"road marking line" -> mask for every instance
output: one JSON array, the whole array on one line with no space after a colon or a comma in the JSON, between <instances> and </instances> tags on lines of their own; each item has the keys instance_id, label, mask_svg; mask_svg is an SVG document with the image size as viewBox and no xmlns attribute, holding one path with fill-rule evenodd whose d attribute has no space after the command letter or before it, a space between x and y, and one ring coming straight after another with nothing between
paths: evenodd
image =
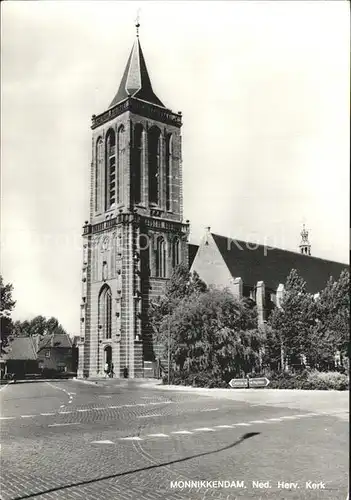
<instances>
[{"instance_id":1,"label":"road marking line","mask_svg":"<svg viewBox=\"0 0 351 500\"><path fill-rule=\"evenodd\" d=\"M147 418L156 417L160 417L163 415L159 414L153 414L151 415L145 415L137 416L137 418Z\"/></svg>"},{"instance_id":2,"label":"road marking line","mask_svg":"<svg viewBox=\"0 0 351 500\"><path fill-rule=\"evenodd\" d=\"M129 440L140 441L143 439L137 436L133 436L131 437L119 438L122 440Z\"/></svg>"},{"instance_id":3,"label":"road marking line","mask_svg":"<svg viewBox=\"0 0 351 500\"><path fill-rule=\"evenodd\" d=\"M37 416L35 415L21 415L21 418L31 418Z\"/></svg>"},{"instance_id":4,"label":"road marking line","mask_svg":"<svg viewBox=\"0 0 351 500\"><path fill-rule=\"evenodd\" d=\"M94 408L91 410L98 411L104 410L107 408Z\"/></svg>"},{"instance_id":5,"label":"road marking line","mask_svg":"<svg viewBox=\"0 0 351 500\"><path fill-rule=\"evenodd\" d=\"M214 426L217 428L233 428L232 425L216 425L218 426Z\"/></svg>"},{"instance_id":6,"label":"road marking line","mask_svg":"<svg viewBox=\"0 0 351 500\"><path fill-rule=\"evenodd\" d=\"M154 405L167 404L176 403L172 401L160 401L158 402L153 402L147 403L145 404Z\"/></svg>"},{"instance_id":7,"label":"road marking line","mask_svg":"<svg viewBox=\"0 0 351 500\"><path fill-rule=\"evenodd\" d=\"M81 423L77 422L75 423L61 423L61 424L59 423L49 424L48 427L65 426L74 425L81 425Z\"/></svg>"},{"instance_id":8,"label":"road marking line","mask_svg":"<svg viewBox=\"0 0 351 500\"><path fill-rule=\"evenodd\" d=\"M114 444L114 442L109 440L103 440L99 441L92 441L91 444Z\"/></svg>"},{"instance_id":9,"label":"road marking line","mask_svg":"<svg viewBox=\"0 0 351 500\"><path fill-rule=\"evenodd\" d=\"M212 409L206 409L200 411L202 412L208 412L215 411L219 410L219 408L216 408Z\"/></svg>"},{"instance_id":10,"label":"road marking line","mask_svg":"<svg viewBox=\"0 0 351 500\"><path fill-rule=\"evenodd\" d=\"M280 421L283 419L281 418L271 418L267 419L267 421Z\"/></svg>"},{"instance_id":11,"label":"road marking line","mask_svg":"<svg viewBox=\"0 0 351 500\"><path fill-rule=\"evenodd\" d=\"M40 415L47 416L51 416L56 414L54 413L41 413Z\"/></svg>"},{"instance_id":12,"label":"road marking line","mask_svg":"<svg viewBox=\"0 0 351 500\"><path fill-rule=\"evenodd\" d=\"M168 435L161 433L157 433L155 434L149 434L146 436L151 437L168 437Z\"/></svg>"},{"instance_id":13,"label":"road marking line","mask_svg":"<svg viewBox=\"0 0 351 500\"><path fill-rule=\"evenodd\" d=\"M109 406L106 408L111 409L116 409L121 407L119 406Z\"/></svg>"},{"instance_id":14,"label":"road marking line","mask_svg":"<svg viewBox=\"0 0 351 500\"><path fill-rule=\"evenodd\" d=\"M5 417L0 417L0 420L5 420L14 419L17 417L9 417L3 416Z\"/></svg>"},{"instance_id":15,"label":"road marking line","mask_svg":"<svg viewBox=\"0 0 351 500\"><path fill-rule=\"evenodd\" d=\"M281 419L295 419L299 417L296 416L285 416L281 417Z\"/></svg>"},{"instance_id":16,"label":"road marking line","mask_svg":"<svg viewBox=\"0 0 351 500\"><path fill-rule=\"evenodd\" d=\"M252 424L248 423L237 423L233 424L233 426L249 426Z\"/></svg>"},{"instance_id":17,"label":"road marking line","mask_svg":"<svg viewBox=\"0 0 351 500\"><path fill-rule=\"evenodd\" d=\"M84 412L91 411L91 409L78 409L77 412Z\"/></svg>"},{"instance_id":18,"label":"road marking line","mask_svg":"<svg viewBox=\"0 0 351 500\"><path fill-rule=\"evenodd\" d=\"M185 430L181 430L179 431L174 431L170 433L172 434L192 434L192 432Z\"/></svg>"},{"instance_id":19,"label":"road marking line","mask_svg":"<svg viewBox=\"0 0 351 500\"><path fill-rule=\"evenodd\" d=\"M69 414L73 412L71 411L61 411L57 413L61 414Z\"/></svg>"},{"instance_id":20,"label":"road marking line","mask_svg":"<svg viewBox=\"0 0 351 500\"><path fill-rule=\"evenodd\" d=\"M197 431L203 431L207 432L211 431L214 432L214 429L210 428L202 427L204 428L196 428L192 430Z\"/></svg>"},{"instance_id":21,"label":"road marking line","mask_svg":"<svg viewBox=\"0 0 351 500\"><path fill-rule=\"evenodd\" d=\"M249 422L252 424L255 423L261 424L266 422L263 420L254 420Z\"/></svg>"}]
</instances>

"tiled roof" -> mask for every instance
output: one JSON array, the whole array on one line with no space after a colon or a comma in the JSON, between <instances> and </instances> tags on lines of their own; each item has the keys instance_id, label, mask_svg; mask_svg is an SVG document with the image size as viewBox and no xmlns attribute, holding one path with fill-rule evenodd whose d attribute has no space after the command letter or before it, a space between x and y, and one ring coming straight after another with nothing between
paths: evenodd
<instances>
[{"instance_id":1,"label":"tiled roof","mask_svg":"<svg viewBox=\"0 0 351 500\"><path fill-rule=\"evenodd\" d=\"M112 107L124 100L129 96L132 96L156 105L163 107L165 107L163 103L158 98L153 91L150 79L143 54L139 40L139 38L136 39L129 57L127 63L118 91L110 105Z\"/></svg>"},{"instance_id":2,"label":"tiled roof","mask_svg":"<svg viewBox=\"0 0 351 500\"><path fill-rule=\"evenodd\" d=\"M54 333L55 334L46 335L40 338L38 348L40 351L46 348L56 347L59 348L71 348L72 346L72 342L68 334Z\"/></svg>"},{"instance_id":3,"label":"tiled roof","mask_svg":"<svg viewBox=\"0 0 351 500\"><path fill-rule=\"evenodd\" d=\"M199 247L198 245L192 244L189 243L188 246L189 264L189 270L195 258L197 251Z\"/></svg>"},{"instance_id":4,"label":"tiled roof","mask_svg":"<svg viewBox=\"0 0 351 500\"><path fill-rule=\"evenodd\" d=\"M36 348L35 343L31 337L15 337L13 341L10 343L8 352L4 356L5 359L10 360L37 360Z\"/></svg>"},{"instance_id":5,"label":"tiled roof","mask_svg":"<svg viewBox=\"0 0 351 500\"><path fill-rule=\"evenodd\" d=\"M329 277L338 278L343 269L348 268L348 264L331 261L277 248L267 248L262 245L255 244L233 239L218 235L212 233L213 238L232 276L242 278L244 284L254 286L259 281L264 281L265 286L275 291L280 283L285 283L287 277L292 269L296 269L300 275L306 282L308 291L315 294L324 288Z\"/></svg>"}]
</instances>

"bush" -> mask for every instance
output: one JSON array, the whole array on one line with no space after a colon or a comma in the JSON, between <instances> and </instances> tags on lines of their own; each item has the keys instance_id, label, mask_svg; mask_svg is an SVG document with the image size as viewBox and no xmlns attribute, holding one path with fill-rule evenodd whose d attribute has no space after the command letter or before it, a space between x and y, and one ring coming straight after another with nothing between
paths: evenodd
<instances>
[{"instance_id":1,"label":"bush","mask_svg":"<svg viewBox=\"0 0 351 500\"><path fill-rule=\"evenodd\" d=\"M314 390L347 390L349 387L349 376L338 372L320 372L316 370L312 371L305 370L300 373L295 374L288 372L280 373L258 374L252 374L252 377L266 376L271 381L267 389L291 389ZM228 388L228 383L226 380L207 372L194 373L190 374L187 372L174 372L170 378L170 383L174 385L179 385L210 388ZM163 377L163 385L168 383L167 375Z\"/></svg>"},{"instance_id":2,"label":"bush","mask_svg":"<svg viewBox=\"0 0 351 500\"><path fill-rule=\"evenodd\" d=\"M349 377L346 375L339 372L319 372L316 370L310 372L308 376L307 381L304 388L308 389L321 390L347 390L349 386Z\"/></svg>"},{"instance_id":3,"label":"bush","mask_svg":"<svg viewBox=\"0 0 351 500\"><path fill-rule=\"evenodd\" d=\"M310 372L306 370L298 374L286 373L274 374L270 380L269 388L286 389L322 390L347 390L349 386L349 378L347 375L337 372L320 372L316 370Z\"/></svg>"},{"instance_id":4,"label":"bush","mask_svg":"<svg viewBox=\"0 0 351 500\"><path fill-rule=\"evenodd\" d=\"M176 372L170 375L170 383L174 385L180 385L198 387L213 388L228 387L228 383L224 380L216 376L211 373L203 372L196 373L180 372ZM168 377L166 374L163 378L163 384L168 384Z\"/></svg>"}]
</instances>

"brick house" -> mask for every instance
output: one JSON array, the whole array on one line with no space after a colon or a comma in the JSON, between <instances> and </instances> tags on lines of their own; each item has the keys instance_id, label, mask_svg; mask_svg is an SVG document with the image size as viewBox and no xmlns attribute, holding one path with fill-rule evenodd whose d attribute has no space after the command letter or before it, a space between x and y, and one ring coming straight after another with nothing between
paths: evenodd
<instances>
[{"instance_id":1,"label":"brick house","mask_svg":"<svg viewBox=\"0 0 351 500\"><path fill-rule=\"evenodd\" d=\"M3 375L10 373L16 374L17 378L24 378L25 375L29 373L38 373L37 346L36 338L30 337L15 337L10 343L7 348L7 352L3 356L5 367L4 365Z\"/></svg>"},{"instance_id":2,"label":"brick house","mask_svg":"<svg viewBox=\"0 0 351 500\"><path fill-rule=\"evenodd\" d=\"M55 333L54 334L42 336L38 339L37 356L39 370L43 371L44 373L49 371L62 372L72 372L72 342L68 334Z\"/></svg>"},{"instance_id":3,"label":"brick house","mask_svg":"<svg viewBox=\"0 0 351 500\"><path fill-rule=\"evenodd\" d=\"M25 337L15 337L8 347L8 352L3 356L6 366L3 373L15 373L19 379L29 374L51 374L72 371L72 342L68 334L54 334L49 335Z\"/></svg>"}]
</instances>

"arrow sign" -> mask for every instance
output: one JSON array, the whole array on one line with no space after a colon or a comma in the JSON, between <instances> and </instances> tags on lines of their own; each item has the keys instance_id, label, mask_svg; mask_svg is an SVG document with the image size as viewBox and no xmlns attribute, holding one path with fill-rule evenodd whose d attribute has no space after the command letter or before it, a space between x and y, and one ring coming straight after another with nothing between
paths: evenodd
<instances>
[{"instance_id":1,"label":"arrow sign","mask_svg":"<svg viewBox=\"0 0 351 500\"><path fill-rule=\"evenodd\" d=\"M261 387L266 387L269 385L270 381L265 377L263 378L257 378L249 379L249 386L250 388Z\"/></svg>"},{"instance_id":2,"label":"arrow sign","mask_svg":"<svg viewBox=\"0 0 351 500\"><path fill-rule=\"evenodd\" d=\"M246 378L242 378L240 379L231 379L229 383L229 385L233 388L247 388L248 386L248 381Z\"/></svg>"}]
</instances>

